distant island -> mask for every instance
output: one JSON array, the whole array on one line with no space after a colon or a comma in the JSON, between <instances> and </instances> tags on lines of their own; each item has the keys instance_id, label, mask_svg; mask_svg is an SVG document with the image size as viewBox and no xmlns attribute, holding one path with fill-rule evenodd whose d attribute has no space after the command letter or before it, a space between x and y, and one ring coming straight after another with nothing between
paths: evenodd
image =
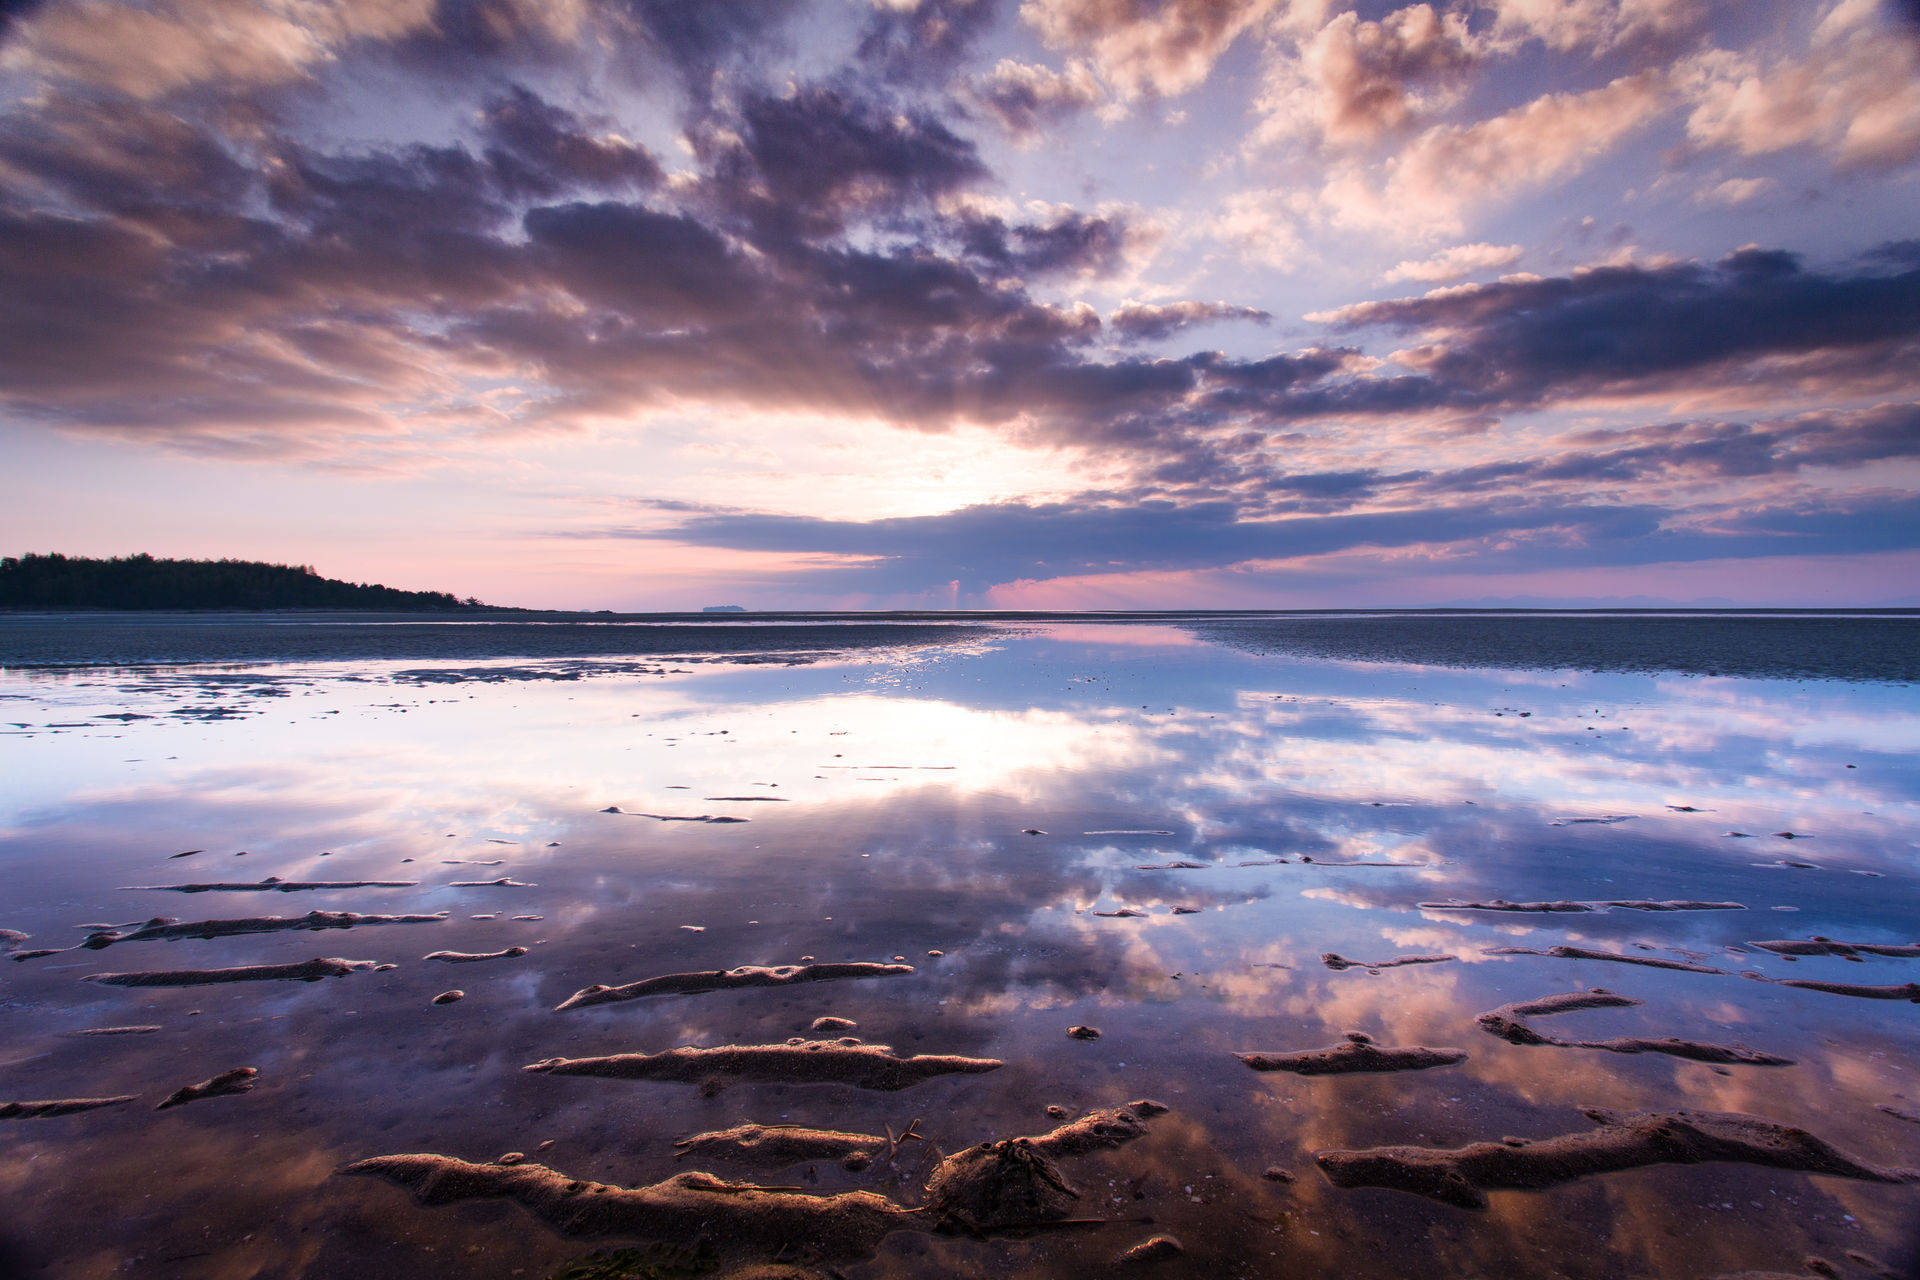
<instances>
[{"instance_id":1,"label":"distant island","mask_svg":"<svg viewBox=\"0 0 1920 1280\"><path fill-rule=\"evenodd\" d=\"M706 606L702 609L702 613L734 613L745 612L745 607L735 604Z\"/></svg>"},{"instance_id":2,"label":"distant island","mask_svg":"<svg viewBox=\"0 0 1920 1280\"><path fill-rule=\"evenodd\" d=\"M0 558L0 609L29 610L97 609L116 610L279 609L283 608L442 611L488 608L475 598L462 600L449 593L406 591L373 584L357 584L320 577L312 567L229 559L211 560L157 559L147 553L101 560L54 553Z\"/></svg>"}]
</instances>

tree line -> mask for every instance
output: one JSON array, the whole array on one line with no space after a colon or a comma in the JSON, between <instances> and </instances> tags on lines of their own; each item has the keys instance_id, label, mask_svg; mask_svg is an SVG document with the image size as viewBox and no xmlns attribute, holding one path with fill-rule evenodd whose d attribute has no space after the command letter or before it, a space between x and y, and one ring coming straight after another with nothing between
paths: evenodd
<instances>
[{"instance_id":1,"label":"tree line","mask_svg":"<svg viewBox=\"0 0 1920 1280\"><path fill-rule=\"evenodd\" d=\"M102 559L33 553L0 559L0 609L256 609L301 608L389 610L458 610L488 607L473 597L462 600L447 592L406 591L375 584L357 584L322 577L311 567L231 559L207 560L159 559L147 554Z\"/></svg>"}]
</instances>

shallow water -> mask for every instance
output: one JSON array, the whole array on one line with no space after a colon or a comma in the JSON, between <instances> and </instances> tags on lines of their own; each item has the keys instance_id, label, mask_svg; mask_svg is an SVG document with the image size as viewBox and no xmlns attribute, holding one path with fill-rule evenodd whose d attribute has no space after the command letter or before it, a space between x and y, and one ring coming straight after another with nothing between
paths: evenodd
<instances>
[{"instance_id":1,"label":"shallow water","mask_svg":"<svg viewBox=\"0 0 1920 1280\"><path fill-rule=\"evenodd\" d=\"M168 657L173 667L15 666L0 674L0 927L31 934L21 948L72 947L89 924L330 912L449 913L436 923L119 944L0 965L0 1101L140 1094L135 1104L0 1126L0 1275L546 1277L615 1240L567 1239L501 1199L422 1208L397 1187L333 1170L372 1155L431 1151L478 1162L518 1151L571 1177L641 1187L693 1167L812 1193L867 1188L912 1205L932 1154L916 1145L858 1175L829 1162L764 1171L675 1158L675 1139L748 1121L899 1134L913 1119L942 1151L1053 1127L1048 1115L1153 1098L1172 1109L1127 1147L1062 1162L1082 1217L1126 1220L1008 1240L899 1231L843 1276L1082 1276L1157 1232L1186 1250L1141 1275L1702 1277L1830 1259L1844 1276L1920 1267L1920 1189L1736 1164L1659 1165L1492 1195L1479 1211L1393 1190L1336 1188L1313 1161L1322 1150L1544 1138L1591 1129L1578 1107L1751 1113L1804 1129L1878 1166L1920 1165L1920 1127L1878 1107L1920 1112L1920 1007L1742 978L1890 985L1920 981L1920 959L1774 956L1750 943L1821 935L1861 944L1920 941L1920 690L1909 682L1641 674L1644 631L1572 669L1473 668L1470 643L1370 639L1331 620L1297 644L1265 624L1188 618L793 632L786 644L703 623L707 646L513 652L436 634L423 653L356 648L352 633L299 637L269 665L243 634L221 640L224 666L178 665L192 648L121 622L108 649ZM787 1040L828 1014L900 1052L1002 1059L1001 1069L876 1093L838 1085L738 1084L712 1095L685 1084L554 1077L520 1070L542 1059ZM1508 1002L1600 986L1646 1002L1536 1020L1563 1040L1675 1036L1791 1057L1792 1066L1727 1065L1495 1039L1475 1017ZM912 975L672 996L555 1012L576 989L689 970L898 957ZM1232 1055L1328 1047L1354 1031L1382 1045L1465 1049L1459 1066L1318 1078L1252 1072ZM286 963L321 955L397 964L324 981L123 989L79 982L88 973ZM1740 911L1463 912L1422 902L1733 901ZM181 894L119 887L264 879L418 881L338 892ZM1860 653L1911 661L1914 621L1824 622ZM254 1091L154 1113L165 1094L238 1065L261 1069ZM1721 975L1488 950L1558 945L1698 964ZM1722 619L1689 670L1768 646ZM1324 952L1362 960L1448 953L1447 963L1333 970ZM420 957L513 947L526 955L453 966ZM666 1254L668 1275L712 1270L704 1254ZM156 1024L155 1034L76 1038L63 1031ZM18 664L27 642L0 623L0 655ZM642 816L747 818L727 825Z\"/></svg>"}]
</instances>

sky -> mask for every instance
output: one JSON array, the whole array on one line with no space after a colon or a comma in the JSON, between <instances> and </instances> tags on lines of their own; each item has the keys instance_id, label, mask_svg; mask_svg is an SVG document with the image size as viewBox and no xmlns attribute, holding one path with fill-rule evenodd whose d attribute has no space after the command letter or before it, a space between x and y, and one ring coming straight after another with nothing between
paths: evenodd
<instances>
[{"instance_id":1,"label":"sky","mask_svg":"<svg viewBox=\"0 0 1920 1280\"><path fill-rule=\"evenodd\" d=\"M553 608L1320 608L1495 604L1920 605L1920 5L1916 0L1464 0L1406 5L1279 0L0 0L0 551L252 558L313 565L325 575Z\"/></svg>"}]
</instances>

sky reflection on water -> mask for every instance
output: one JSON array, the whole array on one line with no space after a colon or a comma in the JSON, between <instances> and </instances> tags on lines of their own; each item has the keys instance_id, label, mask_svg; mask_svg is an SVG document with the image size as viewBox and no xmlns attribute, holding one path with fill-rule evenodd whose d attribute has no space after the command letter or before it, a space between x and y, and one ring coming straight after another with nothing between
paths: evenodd
<instances>
[{"instance_id":1,"label":"sky reflection on water","mask_svg":"<svg viewBox=\"0 0 1920 1280\"><path fill-rule=\"evenodd\" d=\"M1048 1128L1047 1103L1080 1109L1152 1096L1175 1109L1142 1142L1069 1168L1089 1216L1150 1216L1187 1245L1183 1274L1705 1276L1859 1252L1911 1266L1920 1212L1916 1191L1730 1165L1665 1166L1495 1197L1485 1213L1324 1182L1310 1154L1326 1147L1457 1144L1586 1129L1576 1106L1746 1111L1794 1123L1878 1164L1914 1164L1916 1128L1875 1107L1920 1108L1920 1007L1765 984L1739 974L1895 985L1919 977L1913 960L1780 959L1747 944L1772 937L1914 942L1920 817L1920 695L1913 686L1477 670L1290 658L1200 643L1192 629L1081 623L1019 627L909 651L846 651L803 664L482 662L448 672L397 661L0 675L0 855L8 888L0 922L43 947L78 941L77 923L334 911L451 913L443 923L115 946L4 965L0 1100L142 1093L140 1105L4 1126L0 1259L47 1276L545 1276L586 1250L499 1202L420 1210L390 1186L329 1176L338 1163L393 1151L436 1151L478 1161L555 1142L537 1157L568 1174L639 1186L676 1173L672 1139L749 1120L898 1131L916 1115L944 1148ZM517 1068L542 1058L787 1039L830 1012L902 1051L1000 1057L1006 1068L881 1095L830 1086L741 1085L707 1098L684 1086L528 1076ZM1149 1233L1140 1225L990 1242L898 1236L849 1275L1084 1275ZM1553 1018L1562 1037L1679 1036L1782 1053L1794 1067L1731 1066L1496 1041L1473 1018L1508 1001L1600 985L1647 1003ZM918 967L911 977L645 1000L560 1014L552 1008L577 988L693 969L899 956ZM1349 1033L1469 1051L1458 1068L1314 1079L1250 1073L1231 1053L1319 1048ZM126 991L76 982L84 972L288 962L317 955L378 959L399 968L323 982ZM1735 900L1744 911L1491 914L1418 905L1490 898ZM267 877L419 880L417 888L186 896L116 886ZM164 1092L239 1064L263 1070L255 1093L149 1114ZM1485 951L1565 944L1718 966L1725 976ZM1335 972L1320 955L1452 954L1456 963ZM429 949L531 948L528 956L466 967L422 963ZM822 1164L812 1186L915 1190ZM164 1026L152 1036L83 1040L59 1032L134 1022ZM742 825L658 820L640 815L746 817ZM531 887L450 887L506 875ZM1064 1038L1076 1022L1103 1030L1090 1044Z\"/></svg>"}]
</instances>

